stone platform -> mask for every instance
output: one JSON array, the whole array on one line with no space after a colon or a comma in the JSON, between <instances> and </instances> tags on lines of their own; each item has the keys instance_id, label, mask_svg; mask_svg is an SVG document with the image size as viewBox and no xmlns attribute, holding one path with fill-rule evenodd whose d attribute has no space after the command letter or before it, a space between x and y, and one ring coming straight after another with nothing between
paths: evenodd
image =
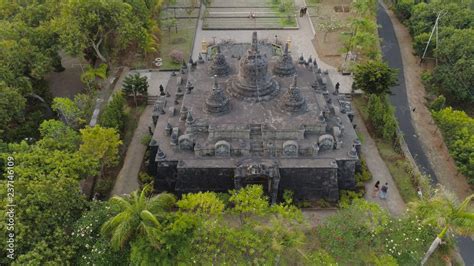
<instances>
[{"instance_id":1,"label":"stone platform","mask_svg":"<svg viewBox=\"0 0 474 266\"><path fill-rule=\"evenodd\" d=\"M239 54L230 53L231 49L223 49L227 44L222 44L221 54L200 63L189 64L180 75L171 78L166 89L167 95L159 98L154 107L153 121L155 128L150 147L151 151L150 172L156 176L157 189L182 193L200 191L225 191L251 184L262 184L273 202L277 201L286 189L292 190L298 200L323 198L329 201L338 201L340 189L351 189L355 187L354 173L359 161L358 152L360 145L351 123L352 112L350 102L342 95L337 95L327 81L329 76L321 71L315 62L304 62L300 64L287 53L276 54L274 49L263 49L265 43L258 42L255 33L248 50ZM225 75L211 77L210 69L229 68ZM280 69L294 69L283 74ZM259 95L261 89L265 89L265 95ZM270 90L267 84L276 84ZM240 97L244 93L251 93L246 97ZM264 100L259 96L271 96ZM240 87L234 87L237 81Z\"/></svg>"}]
</instances>

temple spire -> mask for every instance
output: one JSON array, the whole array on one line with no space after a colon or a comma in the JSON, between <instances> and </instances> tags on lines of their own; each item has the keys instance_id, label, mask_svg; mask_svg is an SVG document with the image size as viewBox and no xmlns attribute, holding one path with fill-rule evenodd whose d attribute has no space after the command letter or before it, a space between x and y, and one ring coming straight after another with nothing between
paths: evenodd
<instances>
[{"instance_id":1,"label":"temple spire","mask_svg":"<svg viewBox=\"0 0 474 266\"><path fill-rule=\"evenodd\" d=\"M252 37L252 51L257 52L258 52L258 45L257 32L253 32Z\"/></svg>"}]
</instances>

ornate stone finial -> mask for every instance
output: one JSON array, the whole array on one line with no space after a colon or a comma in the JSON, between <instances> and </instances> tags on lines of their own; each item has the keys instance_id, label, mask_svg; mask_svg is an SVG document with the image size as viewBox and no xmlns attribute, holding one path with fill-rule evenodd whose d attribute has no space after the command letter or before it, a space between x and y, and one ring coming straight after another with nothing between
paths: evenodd
<instances>
[{"instance_id":1,"label":"ornate stone finial","mask_svg":"<svg viewBox=\"0 0 474 266\"><path fill-rule=\"evenodd\" d=\"M190 94L194 87L194 86L191 81L188 80L186 84L187 95L188 94Z\"/></svg>"},{"instance_id":2,"label":"ornate stone finial","mask_svg":"<svg viewBox=\"0 0 474 266\"><path fill-rule=\"evenodd\" d=\"M294 75L292 84L288 90L288 93L283 97L284 103L283 108L288 111L293 113L296 112L300 112L305 110L306 106L305 100L303 96L301 94L300 90L297 86L297 77L298 76Z\"/></svg>"},{"instance_id":3,"label":"ornate stone finial","mask_svg":"<svg viewBox=\"0 0 474 266\"><path fill-rule=\"evenodd\" d=\"M214 90L218 89L218 84L217 75L214 75L213 78L214 82L213 89Z\"/></svg>"},{"instance_id":4,"label":"ornate stone finial","mask_svg":"<svg viewBox=\"0 0 474 266\"><path fill-rule=\"evenodd\" d=\"M298 63L300 64L304 64L305 62L303 54L301 54L301 57L300 55Z\"/></svg>"},{"instance_id":5,"label":"ornate stone finial","mask_svg":"<svg viewBox=\"0 0 474 266\"><path fill-rule=\"evenodd\" d=\"M284 55L289 55L289 44L287 43L285 43L284 51Z\"/></svg>"},{"instance_id":6,"label":"ornate stone finial","mask_svg":"<svg viewBox=\"0 0 474 266\"><path fill-rule=\"evenodd\" d=\"M204 60L201 53L199 53L198 58L198 62L199 64L203 64L204 62Z\"/></svg>"},{"instance_id":7,"label":"ornate stone finial","mask_svg":"<svg viewBox=\"0 0 474 266\"><path fill-rule=\"evenodd\" d=\"M308 59L308 63L311 64L313 61L312 56L311 58L311 54Z\"/></svg>"},{"instance_id":8,"label":"ornate stone finial","mask_svg":"<svg viewBox=\"0 0 474 266\"><path fill-rule=\"evenodd\" d=\"M166 126L165 130L167 134L167 135L171 135L172 131L172 127L170 123L168 122Z\"/></svg>"},{"instance_id":9,"label":"ornate stone finial","mask_svg":"<svg viewBox=\"0 0 474 266\"><path fill-rule=\"evenodd\" d=\"M188 124L192 124L194 121L194 119L190 110L189 112L188 110L186 118L186 123Z\"/></svg>"},{"instance_id":10,"label":"ornate stone finial","mask_svg":"<svg viewBox=\"0 0 474 266\"><path fill-rule=\"evenodd\" d=\"M320 122L324 122L325 120L324 112L322 111L320 111L320 113L318 117L318 118Z\"/></svg>"},{"instance_id":11,"label":"ornate stone finial","mask_svg":"<svg viewBox=\"0 0 474 266\"><path fill-rule=\"evenodd\" d=\"M187 110L186 106L183 105L181 108L180 113L180 120L182 121L186 120L187 116Z\"/></svg>"},{"instance_id":12,"label":"ornate stone finial","mask_svg":"<svg viewBox=\"0 0 474 266\"><path fill-rule=\"evenodd\" d=\"M351 149L348 153L349 157L356 158L357 156L357 151L355 145L354 146L353 144Z\"/></svg>"},{"instance_id":13,"label":"ornate stone finial","mask_svg":"<svg viewBox=\"0 0 474 266\"><path fill-rule=\"evenodd\" d=\"M166 154L162 151L159 145L158 144L157 149L156 158L159 160L164 160L166 158Z\"/></svg>"},{"instance_id":14,"label":"ornate stone finial","mask_svg":"<svg viewBox=\"0 0 474 266\"><path fill-rule=\"evenodd\" d=\"M252 51L257 52L258 52L258 45L257 32L253 32L252 35Z\"/></svg>"}]
</instances>

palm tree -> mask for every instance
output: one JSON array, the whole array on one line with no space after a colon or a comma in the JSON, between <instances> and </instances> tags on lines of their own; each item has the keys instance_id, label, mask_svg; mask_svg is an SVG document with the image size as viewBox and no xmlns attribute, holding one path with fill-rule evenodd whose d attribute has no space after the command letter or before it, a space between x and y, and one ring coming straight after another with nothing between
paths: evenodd
<instances>
[{"instance_id":1,"label":"palm tree","mask_svg":"<svg viewBox=\"0 0 474 266\"><path fill-rule=\"evenodd\" d=\"M166 211L175 205L176 199L173 194L163 193L152 197L148 197L149 192L153 189L151 185L146 185L141 192L137 191L132 192L128 197L113 196L110 201L118 205L121 210L117 215L111 218L101 226L101 233L111 237L111 247L116 250L122 249L132 240L139 236L144 236L155 248L159 248L159 236L162 228L159 220L164 217Z\"/></svg>"},{"instance_id":2,"label":"palm tree","mask_svg":"<svg viewBox=\"0 0 474 266\"><path fill-rule=\"evenodd\" d=\"M423 258L420 265L424 265L428 259L441 243L446 234L450 230L459 235L469 235L474 233L474 213L471 207L471 203L474 199L474 194L467 197L460 203L455 196L442 189L437 192L433 198L412 203L411 206L417 213L423 217L425 222L436 224L442 229L433 242Z\"/></svg>"}]
</instances>

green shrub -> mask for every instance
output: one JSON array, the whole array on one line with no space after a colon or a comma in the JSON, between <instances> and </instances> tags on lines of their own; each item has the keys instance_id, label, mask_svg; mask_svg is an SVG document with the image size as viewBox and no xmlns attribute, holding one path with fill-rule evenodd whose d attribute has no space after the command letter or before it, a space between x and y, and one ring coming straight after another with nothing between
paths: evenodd
<instances>
[{"instance_id":1,"label":"green shrub","mask_svg":"<svg viewBox=\"0 0 474 266\"><path fill-rule=\"evenodd\" d=\"M144 146L148 146L152 138L152 136L148 134L147 134L143 136L141 140L141 144L146 145Z\"/></svg>"},{"instance_id":2,"label":"green shrub","mask_svg":"<svg viewBox=\"0 0 474 266\"><path fill-rule=\"evenodd\" d=\"M394 5L395 9L395 13L397 16L401 21L405 21L409 19L411 17L412 13L412 9L415 3L414 4L414 0L400 0L395 2L397 3Z\"/></svg>"},{"instance_id":3,"label":"green shrub","mask_svg":"<svg viewBox=\"0 0 474 266\"><path fill-rule=\"evenodd\" d=\"M112 99L106 106L100 117L99 121L102 127L114 128L121 133L124 127L125 115L124 109L125 107L125 100L122 93L117 93L113 95Z\"/></svg>"},{"instance_id":4,"label":"green shrub","mask_svg":"<svg viewBox=\"0 0 474 266\"><path fill-rule=\"evenodd\" d=\"M316 201L316 205L321 208L327 208L331 207L331 204L324 199L320 199Z\"/></svg>"},{"instance_id":5,"label":"green shrub","mask_svg":"<svg viewBox=\"0 0 474 266\"><path fill-rule=\"evenodd\" d=\"M95 189L95 192L98 193L103 196L108 195L111 190L113 187L114 183L112 180L108 179L99 179L97 182Z\"/></svg>"},{"instance_id":6,"label":"green shrub","mask_svg":"<svg viewBox=\"0 0 474 266\"><path fill-rule=\"evenodd\" d=\"M153 182L154 180L154 178L146 173L142 172L139 175L138 180L139 178L140 183L144 185L144 184L148 184Z\"/></svg>"},{"instance_id":7,"label":"green shrub","mask_svg":"<svg viewBox=\"0 0 474 266\"><path fill-rule=\"evenodd\" d=\"M359 199L363 197L363 193L362 192L358 192L347 190L340 190L340 193L339 206L343 208L348 207L352 203L354 199Z\"/></svg>"},{"instance_id":8,"label":"green shrub","mask_svg":"<svg viewBox=\"0 0 474 266\"><path fill-rule=\"evenodd\" d=\"M444 138L449 149L450 153L455 161L457 166L462 173L468 177L468 182L474 185L474 118L469 117L465 112L454 110L450 107L432 113L433 117L442 131Z\"/></svg>"},{"instance_id":9,"label":"green shrub","mask_svg":"<svg viewBox=\"0 0 474 266\"><path fill-rule=\"evenodd\" d=\"M440 95L431 103L430 108L433 111L437 112L444 108L445 107L446 99L443 95Z\"/></svg>"}]
</instances>

